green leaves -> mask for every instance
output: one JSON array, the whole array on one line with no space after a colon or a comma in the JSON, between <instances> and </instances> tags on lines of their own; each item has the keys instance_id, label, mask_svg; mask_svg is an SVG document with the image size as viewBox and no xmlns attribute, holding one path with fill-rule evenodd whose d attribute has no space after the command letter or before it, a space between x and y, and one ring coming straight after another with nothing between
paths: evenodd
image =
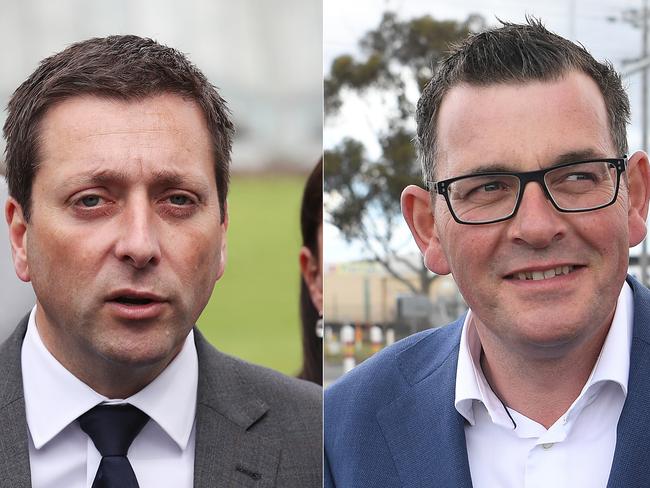
<instances>
[{"instance_id":1,"label":"green leaves","mask_svg":"<svg viewBox=\"0 0 650 488\"><path fill-rule=\"evenodd\" d=\"M346 99L365 100L368 108L367 119L373 120L380 116L386 128L374 132L381 153L375 158L370 158L363 142L356 140L353 133L329 150L325 151L325 192L329 195L326 211L330 223L336 226L348 241L359 240L366 246L368 257L384 265L389 272L416 292L426 293L433 278L424 268L416 270L421 281L416 288L410 279L400 274L390 263L404 259L399 255L404 252L395 236L395 230L401 223L400 195L405 186L422 182L420 170L413 143L415 103L425 85L432 76L436 65L442 59L450 44L466 37L471 29L481 29L486 26L481 16L470 15L465 22L441 21L428 16L405 20L399 19L395 13L385 12L376 29L370 30L358 41L362 56L358 59L347 53L334 59L324 83L326 122L335 125L340 116L344 116ZM383 101L384 108L377 109L377 100Z\"/></svg>"},{"instance_id":2,"label":"green leaves","mask_svg":"<svg viewBox=\"0 0 650 488\"><path fill-rule=\"evenodd\" d=\"M397 95L404 90L404 84L407 79L414 80L420 91L431 77L435 66L444 55L449 45L467 36L471 27L475 29L484 27L485 23L481 17L475 14L469 16L465 22L437 21L429 15L405 21L398 19L395 13L385 12L377 28L366 33L358 42L364 58L357 60L348 54L340 55L332 62L329 75L325 80L325 106L327 115L334 115L341 106L340 93L346 88L361 94L370 87L380 87Z\"/></svg>"}]
</instances>

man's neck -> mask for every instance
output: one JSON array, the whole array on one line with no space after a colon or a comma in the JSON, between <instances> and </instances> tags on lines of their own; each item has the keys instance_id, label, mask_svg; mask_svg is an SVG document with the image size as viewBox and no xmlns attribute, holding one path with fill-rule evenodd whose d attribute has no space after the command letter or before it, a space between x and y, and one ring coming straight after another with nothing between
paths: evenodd
<instances>
[{"instance_id":1,"label":"man's neck","mask_svg":"<svg viewBox=\"0 0 650 488\"><path fill-rule=\"evenodd\" d=\"M140 364L128 363L121 363L104 358L97 354L89 354L83 344L74 341L68 335L52 333L51 327L41 326L47 323L43 317L39 317L39 308L36 310L36 326L38 334L44 346L55 359L72 374L91 388L96 392L110 399L125 399L133 395L141 390L161 374L182 348L183 342L178 346L173 354L164 361L158 361Z\"/></svg>"},{"instance_id":2,"label":"man's neck","mask_svg":"<svg viewBox=\"0 0 650 488\"><path fill-rule=\"evenodd\" d=\"M554 424L569 408L580 394L596 363L609 329L609 324L583 343L554 355L547 351L536 355L531 351L515 351L495 340L486 329L477 324L477 329L482 345L480 364L486 379L495 394L505 405L548 428Z\"/></svg>"}]
</instances>

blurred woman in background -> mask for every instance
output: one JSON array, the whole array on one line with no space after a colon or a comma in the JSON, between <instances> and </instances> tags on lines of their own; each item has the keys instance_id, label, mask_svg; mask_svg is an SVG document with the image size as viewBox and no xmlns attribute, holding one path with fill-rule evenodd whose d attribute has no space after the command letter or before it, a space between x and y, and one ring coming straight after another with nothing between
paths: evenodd
<instances>
[{"instance_id":1,"label":"blurred woman in background","mask_svg":"<svg viewBox=\"0 0 650 488\"><path fill-rule=\"evenodd\" d=\"M323 190L322 157L308 178L304 190L301 208L301 228L303 244L299 254L299 260L301 272L300 310L302 326L303 358L303 367L298 377L322 385L323 359L322 343L323 331L322 302L323 304L322 241L323 226L322 221Z\"/></svg>"}]
</instances>

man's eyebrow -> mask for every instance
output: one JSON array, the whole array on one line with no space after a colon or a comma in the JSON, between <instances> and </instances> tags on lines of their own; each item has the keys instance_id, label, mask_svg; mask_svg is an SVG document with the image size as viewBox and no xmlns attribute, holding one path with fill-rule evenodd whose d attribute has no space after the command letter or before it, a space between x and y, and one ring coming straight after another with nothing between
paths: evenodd
<instances>
[{"instance_id":1,"label":"man's eyebrow","mask_svg":"<svg viewBox=\"0 0 650 488\"><path fill-rule=\"evenodd\" d=\"M472 168L466 172L462 174L462 176L473 175L496 172L515 172L516 169L503 163L486 163L474 168Z\"/></svg>"},{"instance_id":2,"label":"man's eyebrow","mask_svg":"<svg viewBox=\"0 0 650 488\"><path fill-rule=\"evenodd\" d=\"M77 174L69 177L65 182L65 186L74 186L82 184L84 185L89 184L101 186L107 186L111 184L122 183L126 182L128 179L128 175L126 172L109 169L100 169L98 170L93 170Z\"/></svg>"},{"instance_id":3,"label":"man's eyebrow","mask_svg":"<svg viewBox=\"0 0 650 488\"><path fill-rule=\"evenodd\" d=\"M166 188L171 187L178 187L191 186L199 191L206 192L209 190L209 183L202 178L187 174L183 174L173 171L162 169L153 171L151 178L154 182L155 186Z\"/></svg>"},{"instance_id":4,"label":"man's eyebrow","mask_svg":"<svg viewBox=\"0 0 650 488\"><path fill-rule=\"evenodd\" d=\"M556 166L561 164L575 162L592 159L599 159L608 156L603 156L602 152L594 149L584 149L580 150L569 151L559 155L555 158L550 166Z\"/></svg>"},{"instance_id":5,"label":"man's eyebrow","mask_svg":"<svg viewBox=\"0 0 650 488\"><path fill-rule=\"evenodd\" d=\"M594 159L599 159L604 157L600 151L593 149L584 149L580 150L574 150L563 153L555 157L547 167L552 167L568 163ZM488 173L500 172L507 173L513 173L522 172L518 169L501 162L496 162L492 163L486 163L471 169L458 176L478 175Z\"/></svg>"},{"instance_id":6,"label":"man's eyebrow","mask_svg":"<svg viewBox=\"0 0 650 488\"><path fill-rule=\"evenodd\" d=\"M72 176L66 180L65 186L91 185L96 186L108 186L126 184L134 177L127 172L113 169L100 169L90 171ZM147 178L155 187L162 188L190 186L200 192L205 192L209 190L209 184L201 178L164 169L160 169L152 172Z\"/></svg>"}]
</instances>

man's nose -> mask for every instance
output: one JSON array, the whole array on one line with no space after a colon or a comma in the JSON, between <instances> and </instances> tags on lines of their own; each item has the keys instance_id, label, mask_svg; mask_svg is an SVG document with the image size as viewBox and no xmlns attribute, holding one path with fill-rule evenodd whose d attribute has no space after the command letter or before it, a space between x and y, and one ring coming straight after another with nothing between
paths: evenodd
<instances>
[{"instance_id":1,"label":"man's nose","mask_svg":"<svg viewBox=\"0 0 650 488\"><path fill-rule=\"evenodd\" d=\"M566 232L566 222L564 216L554 208L540 184L535 182L531 182L521 189L523 193L521 202L516 214L511 220L508 230L508 234L511 239L520 244L526 244L534 248L545 248L555 241L562 239Z\"/></svg>"},{"instance_id":2,"label":"man's nose","mask_svg":"<svg viewBox=\"0 0 650 488\"><path fill-rule=\"evenodd\" d=\"M161 256L161 251L158 233L154 222L155 212L144 202L133 202L124 209L119 223L118 236L115 248L115 253L117 258L139 269L145 268L148 264L157 264Z\"/></svg>"}]
</instances>

